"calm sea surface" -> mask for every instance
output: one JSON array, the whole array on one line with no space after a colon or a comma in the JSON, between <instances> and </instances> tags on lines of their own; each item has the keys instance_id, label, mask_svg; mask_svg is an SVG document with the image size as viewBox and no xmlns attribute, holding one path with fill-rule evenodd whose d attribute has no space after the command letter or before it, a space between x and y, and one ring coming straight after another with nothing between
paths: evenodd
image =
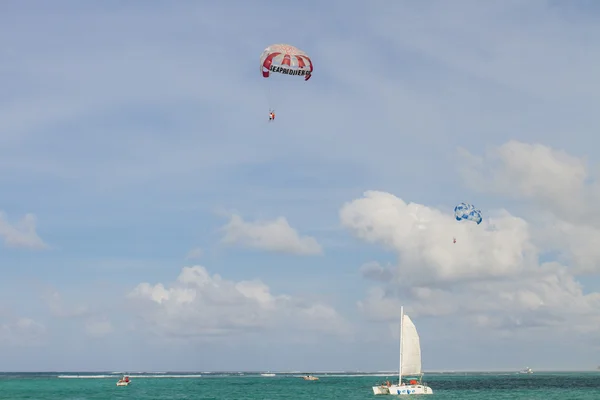
<instances>
[{"instance_id":1,"label":"calm sea surface","mask_svg":"<svg viewBox=\"0 0 600 400\"><path fill-rule=\"evenodd\" d=\"M314 374L321 379L313 382L300 379L297 374L278 375L274 377L263 377L258 374L198 373L157 373L131 374L132 384L127 387L117 387L116 382L121 375L113 373L0 373L0 398L9 400L32 399L46 400L129 399L141 400L150 399L216 399L220 400L323 399L357 400L362 399L384 399L390 396L373 396L371 386L383 380L386 376L376 376L333 374ZM425 380L434 392L430 399L462 399L469 400L504 399L585 400L589 399L600 400L600 372L558 373L535 373L531 375L521 375L513 373L481 373L427 374Z\"/></svg>"}]
</instances>

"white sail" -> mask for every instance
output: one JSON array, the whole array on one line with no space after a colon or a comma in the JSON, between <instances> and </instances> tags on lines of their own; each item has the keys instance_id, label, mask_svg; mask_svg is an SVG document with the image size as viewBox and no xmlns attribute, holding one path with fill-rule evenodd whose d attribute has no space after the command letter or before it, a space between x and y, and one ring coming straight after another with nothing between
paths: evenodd
<instances>
[{"instance_id":1,"label":"white sail","mask_svg":"<svg viewBox=\"0 0 600 400\"><path fill-rule=\"evenodd\" d=\"M422 376L420 340L415 326L410 317L404 314L404 307L400 307L400 312L401 316L400 321L400 346L398 380L398 384L392 384L388 381L379 385L371 387L375 395L408 395L433 394L433 390L419 379L415 380L417 381L402 379L404 377L411 377Z\"/></svg>"},{"instance_id":2,"label":"white sail","mask_svg":"<svg viewBox=\"0 0 600 400\"><path fill-rule=\"evenodd\" d=\"M401 338L402 342L401 372L403 376L413 376L422 374L420 339L414 324L408 315L404 314L403 319Z\"/></svg>"}]
</instances>

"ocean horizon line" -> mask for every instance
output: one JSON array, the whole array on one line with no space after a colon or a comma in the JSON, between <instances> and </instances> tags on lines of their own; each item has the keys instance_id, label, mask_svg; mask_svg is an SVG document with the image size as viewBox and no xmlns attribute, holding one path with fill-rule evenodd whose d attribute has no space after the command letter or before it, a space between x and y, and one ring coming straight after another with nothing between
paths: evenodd
<instances>
[{"instance_id":1,"label":"ocean horizon line","mask_svg":"<svg viewBox=\"0 0 600 400\"><path fill-rule=\"evenodd\" d=\"M118 374L261 374L265 373L284 374L300 374L309 372L316 374L396 374L399 370L313 370L309 369L295 370L216 370L212 371L200 370L129 370L120 370L116 369L110 370L97 370L92 370L6 370L0 370L0 374L33 374L37 373L42 374L107 374L111 375ZM440 369L424 370L423 374L468 373L515 373L523 370L523 367L510 369L506 368L500 369ZM599 372L598 368L578 369L558 369L532 368L533 372L557 373L566 372Z\"/></svg>"}]
</instances>

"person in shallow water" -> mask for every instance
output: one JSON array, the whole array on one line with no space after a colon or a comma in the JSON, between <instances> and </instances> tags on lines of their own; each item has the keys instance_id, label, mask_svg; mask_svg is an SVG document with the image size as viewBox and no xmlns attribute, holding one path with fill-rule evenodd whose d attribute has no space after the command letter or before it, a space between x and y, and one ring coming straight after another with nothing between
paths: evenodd
<instances>
[{"instance_id":1,"label":"person in shallow water","mask_svg":"<svg viewBox=\"0 0 600 400\"><path fill-rule=\"evenodd\" d=\"M275 119L275 115L274 110L273 110L269 112L269 120L272 121Z\"/></svg>"}]
</instances>

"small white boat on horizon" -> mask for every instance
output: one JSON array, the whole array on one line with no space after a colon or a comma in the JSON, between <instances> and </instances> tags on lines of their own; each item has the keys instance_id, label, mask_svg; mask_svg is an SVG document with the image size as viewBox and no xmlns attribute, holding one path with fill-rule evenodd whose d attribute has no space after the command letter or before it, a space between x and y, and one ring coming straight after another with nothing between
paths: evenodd
<instances>
[{"instance_id":1,"label":"small white boat on horizon","mask_svg":"<svg viewBox=\"0 0 600 400\"><path fill-rule=\"evenodd\" d=\"M277 375L274 373L270 373L271 372L267 373L261 373L261 376L266 377L274 377Z\"/></svg>"},{"instance_id":2,"label":"small white boat on horizon","mask_svg":"<svg viewBox=\"0 0 600 400\"><path fill-rule=\"evenodd\" d=\"M398 384L393 384L389 381L372 387L374 395L410 395L433 394L432 389L421 382L423 377L421 354L420 339L416 327L408 315L404 314L403 306L401 307L400 330L400 362L398 374ZM402 381L402 376L407 377L419 377L416 379L411 379L406 383Z\"/></svg>"},{"instance_id":3,"label":"small white boat on horizon","mask_svg":"<svg viewBox=\"0 0 600 400\"><path fill-rule=\"evenodd\" d=\"M312 375L306 375L301 377L303 378L303 379L307 381L315 381L319 380L319 378Z\"/></svg>"},{"instance_id":4,"label":"small white boat on horizon","mask_svg":"<svg viewBox=\"0 0 600 400\"><path fill-rule=\"evenodd\" d=\"M131 382L129 376L125 375L116 383L116 386L128 386Z\"/></svg>"},{"instance_id":5,"label":"small white boat on horizon","mask_svg":"<svg viewBox=\"0 0 600 400\"><path fill-rule=\"evenodd\" d=\"M533 372L531 368L527 367L526 368L518 372L521 374L533 374Z\"/></svg>"}]
</instances>

